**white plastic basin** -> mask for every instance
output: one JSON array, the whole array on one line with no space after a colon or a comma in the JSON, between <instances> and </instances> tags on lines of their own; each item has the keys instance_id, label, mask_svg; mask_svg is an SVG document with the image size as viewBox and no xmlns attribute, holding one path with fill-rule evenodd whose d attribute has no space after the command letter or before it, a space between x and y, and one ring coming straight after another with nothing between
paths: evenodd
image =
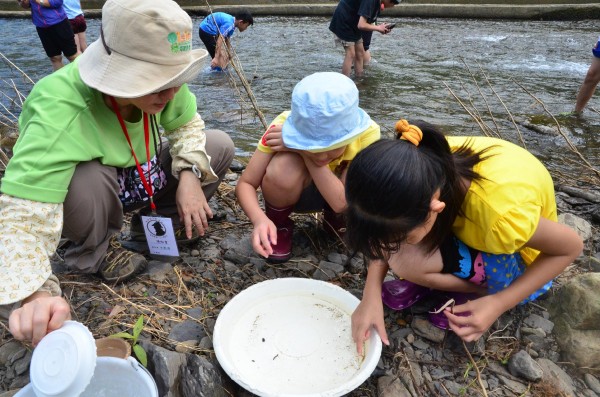
<instances>
[{"instance_id":1,"label":"white plastic basin","mask_svg":"<svg viewBox=\"0 0 600 397\"><path fill-rule=\"evenodd\" d=\"M346 290L327 282L300 278L282 278L258 283L243 291L226 304L218 316L214 330L213 343L217 359L228 375L236 382L249 391L260 396L300 396L304 397L329 396L342 396L359 386L371 375L380 357L382 346L380 338L374 330L365 346L365 356L359 356L351 336L351 323L350 316L359 303L358 299Z\"/></svg>"}]
</instances>

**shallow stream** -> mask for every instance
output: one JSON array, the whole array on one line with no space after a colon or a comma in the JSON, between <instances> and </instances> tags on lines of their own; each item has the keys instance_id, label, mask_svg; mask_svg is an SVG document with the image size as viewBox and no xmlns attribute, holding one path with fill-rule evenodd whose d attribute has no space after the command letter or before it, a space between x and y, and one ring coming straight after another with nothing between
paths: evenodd
<instances>
[{"instance_id":1,"label":"shallow stream","mask_svg":"<svg viewBox=\"0 0 600 397\"><path fill-rule=\"evenodd\" d=\"M467 107L502 137L521 142L512 119L550 126L555 125L547 112L557 115L573 110L577 91L591 61L591 48L598 36L597 21L525 21L382 18L381 22L398 22L391 34L385 36L375 33L371 48L374 60L364 78L357 80L362 106L387 134L399 118L419 118L445 126L448 133L474 135L483 133L463 106ZM233 36L232 43L267 123L290 105L290 95L295 83L308 74L319 71L340 71L343 56L341 48L335 47L328 26L329 19L320 17L259 17L251 28ZM240 157L249 157L263 128L235 74L211 72L207 66L191 87L198 97L199 110L209 127L223 129L233 136ZM4 38L0 43L0 51L36 81L52 71L31 21L27 19L0 19L1 32ZM567 136L589 162L597 166L600 162L600 114L588 109L582 118L559 116L558 120ZM517 124L526 146L554 169L568 150L564 138L558 134L540 134ZM29 89L7 65L0 63L0 75L3 92L9 92L11 78L26 93ZM95 40L99 33L99 19L90 19L88 23L88 42ZM588 104L600 110L600 92ZM203 47L197 35L194 31L194 47ZM194 17L195 31L202 17Z\"/></svg>"}]
</instances>

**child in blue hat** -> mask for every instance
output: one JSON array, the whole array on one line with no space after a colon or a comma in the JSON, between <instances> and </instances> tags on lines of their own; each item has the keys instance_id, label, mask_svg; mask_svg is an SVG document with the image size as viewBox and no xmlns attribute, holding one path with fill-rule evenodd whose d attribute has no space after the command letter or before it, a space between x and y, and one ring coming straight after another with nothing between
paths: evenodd
<instances>
[{"instance_id":1,"label":"child in blue hat","mask_svg":"<svg viewBox=\"0 0 600 397\"><path fill-rule=\"evenodd\" d=\"M293 211L308 212L326 210L326 216L335 219L333 215L342 213L346 207L344 184L347 167L357 153L380 138L380 128L358 105L359 99L358 90L352 80L340 73L324 72L313 74L302 79L293 89L291 111L285 111L275 118L258 143L258 147L237 184L236 193L241 206L253 224L252 243L255 252L278 264L291 258L293 223L289 216ZM265 205L265 212L261 208L255 192L261 187ZM335 224L336 233L340 231Z\"/></svg>"}]
</instances>

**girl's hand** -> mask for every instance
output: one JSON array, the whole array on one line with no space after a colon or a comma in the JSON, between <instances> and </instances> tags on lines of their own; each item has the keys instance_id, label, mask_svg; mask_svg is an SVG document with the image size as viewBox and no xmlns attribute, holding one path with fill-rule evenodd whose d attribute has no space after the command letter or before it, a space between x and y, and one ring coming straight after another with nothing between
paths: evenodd
<instances>
[{"instance_id":1,"label":"girl's hand","mask_svg":"<svg viewBox=\"0 0 600 397\"><path fill-rule=\"evenodd\" d=\"M282 125L271 125L265 134L265 141L268 147L271 148L275 152L287 150L284 144L282 137Z\"/></svg>"},{"instance_id":2,"label":"girl's hand","mask_svg":"<svg viewBox=\"0 0 600 397\"><path fill-rule=\"evenodd\" d=\"M363 299L353 313L351 317L352 337L357 346L357 354L364 355L363 348L364 342L371 336L371 327L375 328L382 340L384 344L389 345L389 342L385 328L384 318L383 303L380 297L377 299L364 296Z\"/></svg>"},{"instance_id":3,"label":"girl's hand","mask_svg":"<svg viewBox=\"0 0 600 397\"><path fill-rule=\"evenodd\" d=\"M200 236L203 236L208 228L208 219L213 217L212 211L209 206L201 186L201 183L197 176L190 170L183 170L179 176L179 182L176 194L176 202L180 219L185 226L186 235L188 239L192 239L192 225L195 226Z\"/></svg>"},{"instance_id":4,"label":"girl's hand","mask_svg":"<svg viewBox=\"0 0 600 397\"><path fill-rule=\"evenodd\" d=\"M463 304L455 306L452 313L450 308L446 308L444 312L448 319L450 328L460 337L467 342L478 340L482 335L498 318L506 309L493 294ZM459 316L460 313L465 313L465 316Z\"/></svg>"},{"instance_id":5,"label":"girl's hand","mask_svg":"<svg viewBox=\"0 0 600 397\"><path fill-rule=\"evenodd\" d=\"M272 244L277 245L277 229L273 222L265 216L264 220L257 223L254 227L251 239L254 251L260 255L266 258L273 253Z\"/></svg>"},{"instance_id":6,"label":"girl's hand","mask_svg":"<svg viewBox=\"0 0 600 397\"><path fill-rule=\"evenodd\" d=\"M48 333L61 327L65 321L71 319L70 306L62 297L41 296L26 303L20 308L12 312L9 318L9 325L10 331L16 340L28 340L32 342L34 346L38 344L43 337Z\"/></svg>"}]
</instances>

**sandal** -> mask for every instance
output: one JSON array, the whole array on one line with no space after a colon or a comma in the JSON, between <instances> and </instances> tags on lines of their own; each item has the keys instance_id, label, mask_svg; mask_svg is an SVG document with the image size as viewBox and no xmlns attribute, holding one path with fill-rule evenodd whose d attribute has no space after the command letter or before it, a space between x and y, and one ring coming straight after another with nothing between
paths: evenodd
<instances>
[{"instance_id":1,"label":"sandal","mask_svg":"<svg viewBox=\"0 0 600 397\"><path fill-rule=\"evenodd\" d=\"M411 282L404 279L385 281L382 286L382 300L385 305L394 310L401 310L410 307L423 298L431 293L431 289Z\"/></svg>"}]
</instances>

